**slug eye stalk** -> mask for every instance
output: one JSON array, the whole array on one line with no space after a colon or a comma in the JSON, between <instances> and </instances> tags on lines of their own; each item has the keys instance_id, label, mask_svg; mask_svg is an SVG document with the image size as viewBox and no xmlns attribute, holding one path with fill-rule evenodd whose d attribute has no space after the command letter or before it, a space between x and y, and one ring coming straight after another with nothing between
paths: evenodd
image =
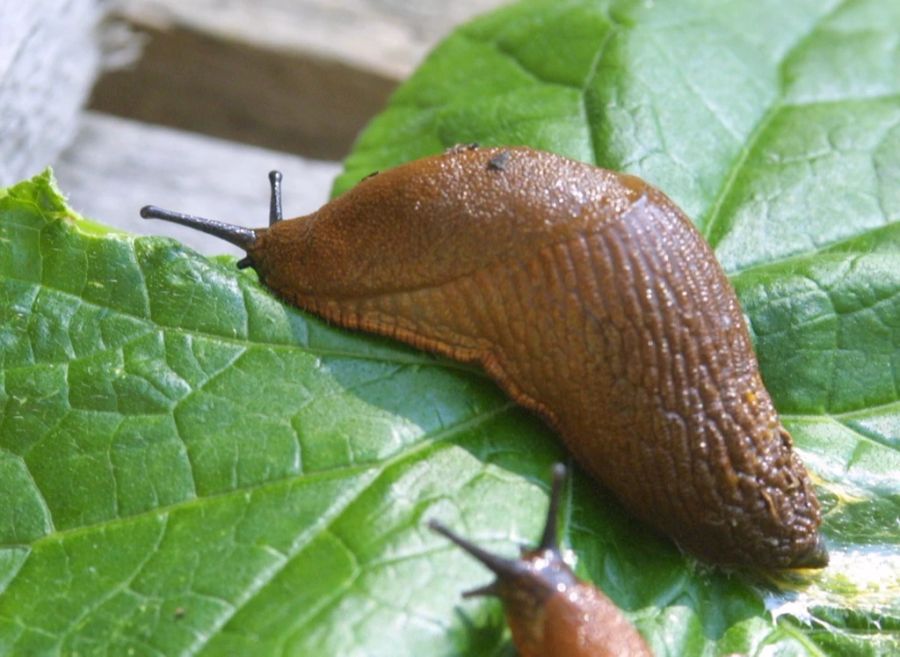
<instances>
[{"instance_id":1,"label":"slug eye stalk","mask_svg":"<svg viewBox=\"0 0 900 657\"><path fill-rule=\"evenodd\" d=\"M251 229L215 220L168 210L152 205L146 205L140 209L140 216L145 219L158 219L186 226L217 237L246 250L253 244L257 238L256 232Z\"/></svg>"},{"instance_id":2,"label":"slug eye stalk","mask_svg":"<svg viewBox=\"0 0 900 657\"><path fill-rule=\"evenodd\" d=\"M526 570L520 561L504 558L487 551L474 543L457 534L438 521L433 519L428 522L429 528L447 538L489 569L500 579L514 577L524 574ZM465 597L472 597L476 595L497 595L494 584L465 593Z\"/></svg>"}]
</instances>

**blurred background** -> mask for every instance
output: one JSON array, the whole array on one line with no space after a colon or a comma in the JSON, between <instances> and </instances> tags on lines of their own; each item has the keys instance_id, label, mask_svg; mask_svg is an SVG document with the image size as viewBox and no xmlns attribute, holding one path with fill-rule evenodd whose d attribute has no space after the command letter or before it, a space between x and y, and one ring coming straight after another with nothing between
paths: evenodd
<instances>
[{"instance_id":1,"label":"blurred background","mask_svg":"<svg viewBox=\"0 0 900 657\"><path fill-rule=\"evenodd\" d=\"M146 203L250 226L263 226L267 221L269 169L283 170L285 216L296 216L316 209L327 199L332 181L359 131L384 105L395 87L406 78L434 45L461 22L503 4L503 0L119 0L0 0L0 188L52 167L71 205L85 216L133 233L172 235L207 254L239 252L222 241L166 223L141 221L137 210Z\"/></svg>"}]
</instances>

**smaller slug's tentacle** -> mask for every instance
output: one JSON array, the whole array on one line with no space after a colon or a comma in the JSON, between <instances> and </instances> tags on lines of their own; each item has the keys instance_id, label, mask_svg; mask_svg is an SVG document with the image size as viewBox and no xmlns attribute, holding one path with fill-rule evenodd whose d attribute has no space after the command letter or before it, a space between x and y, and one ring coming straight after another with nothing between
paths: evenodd
<instances>
[{"instance_id":1,"label":"smaller slug's tentacle","mask_svg":"<svg viewBox=\"0 0 900 657\"><path fill-rule=\"evenodd\" d=\"M549 550L558 552L559 545L558 534L558 520L561 497L567 474L565 466L560 463L553 465L552 474L551 493L544 530L539 544L537 549L543 551Z\"/></svg>"},{"instance_id":2,"label":"smaller slug's tentacle","mask_svg":"<svg viewBox=\"0 0 900 657\"><path fill-rule=\"evenodd\" d=\"M282 188L281 184L283 177L280 171L274 170L269 173L268 177L270 182L271 193L270 202L269 227L283 219L282 200Z\"/></svg>"},{"instance_id":3,"label":"smaller slug's tentacle","mask_svg":"<svg viewBox=\"0 0 900 657\"><path fill-rule=\"evenodd\" d=\"M532 550L525 550L517 561L495 555L454 533L435 519L428 522L429 527L452 541L491 570L498 577L493 583L466 593L465 597L488 595L499 597L502 601L516 647L522 657L652 657L652 653L644 640L618 608L601 592L590 584L579 580L562 558L557 539L558 514L567 471L561 463L553 468L553 481L546 523L539 546Z\"/></svg>"},{"instance_id":4,"label":"smaller slug's tentacle","mask_svg":"<svg viewBox=\"0 0 900 657\"><path fill-rule=\"evenodd\" d=\"M499 578L511 578L521 575L524 569L518 561L501 557L487 551L457 534L438 521L433 519L428 522L429 528L447 538L475 558L494 573ZM479 589L477 593L472 591L465 596L472 597L476 595L489 595Z\"/></svg>"}]
</instances>

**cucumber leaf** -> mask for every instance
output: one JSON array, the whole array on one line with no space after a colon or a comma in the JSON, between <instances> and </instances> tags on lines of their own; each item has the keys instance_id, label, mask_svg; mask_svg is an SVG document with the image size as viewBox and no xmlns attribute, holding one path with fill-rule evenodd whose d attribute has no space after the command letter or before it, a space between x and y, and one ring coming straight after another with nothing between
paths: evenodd
<instances>
[{"instance_id":1,"label":"cucumber leaf","mask_svg":"<svg viewBox=\"0 0 900 657\"><path fill-rule=\"evenodd\" d=\"M169 240L122 235L83 219L69 209L47 173L0 192L0 655L512 655L502 615L493 601L461 602L459 592L487 581L489 575L423 525L434 516L500 553L535 540L542 524L550 463L568 457L541 422L510 403L482 373L381 339L342 331L280 303L229 259L207 260ZM893 655L900 649L900 81L900 8L886 1L710 2L523 1L461 28L434 52L362 136L335 188L340 191L368 173L460 143L525 144L636 174L661 187L696 220L737 288L751 328L764 378L818 487L833 564L810 579L762 582L701 566L628 516L611 497L577 472L566 500L564 539L577 556L577 568L623 607L659 655Z\"/></svg>"}]
</instances>

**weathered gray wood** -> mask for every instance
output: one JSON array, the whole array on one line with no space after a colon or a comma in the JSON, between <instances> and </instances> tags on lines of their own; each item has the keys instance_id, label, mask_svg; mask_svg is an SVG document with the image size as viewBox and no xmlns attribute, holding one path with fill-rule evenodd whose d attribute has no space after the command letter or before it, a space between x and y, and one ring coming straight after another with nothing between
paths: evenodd
<instances>
[{"instance_id":1,"label":"weathered gray wood","mask_svg":"<svg viewBox=\"0 0 900 657\"><path fill-rule=\"evenodd\" d=\"M84 116L75 141L54 164L55 174L71 205L83 215L133 233L173 236L205 254L240 253L238 249L222 241L176 225L141 219L138 214L140 206L150 204L254 227L267 225L268 216L268 171L279 168L284 174L284 216L297 216L316 209L327 200L332 180L341 167L336 163L307 159L292 155L88 112Z\"/></svg>"},{"instance_id":2,"label":"weathered gray wood","mask_svg":"<svg viewBox=\"0 0 900 657\"><path fill-rule=\"evenodd\" d=\"M33 174L45 166L72 137L79 112L99 69L100 49L96 31L102 3L98 0L0 0L0 187Z\"/></svg>"},{"instance_id":3,"label":"weathered gray wood","mask_svg":"<svg viewBox=\"0 0 900 657\"><path fill-rule=\"evenodd\" d=\"M112 71L101 78L94 90L90 106L99 111L250 144L327 159L344 157L362 126L382 107L396 84L391 80L310 54L283 53L176 27L163 30L142 29L147 40L141 58L133 67Z\"/></svg>"}]
</instances>

